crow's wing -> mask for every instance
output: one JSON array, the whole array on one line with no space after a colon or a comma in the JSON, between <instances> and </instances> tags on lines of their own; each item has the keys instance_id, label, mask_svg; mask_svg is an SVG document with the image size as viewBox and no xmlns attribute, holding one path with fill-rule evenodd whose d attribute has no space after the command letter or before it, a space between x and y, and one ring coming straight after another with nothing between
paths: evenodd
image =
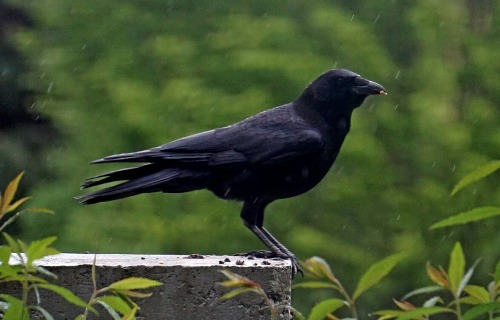
<instances>
[{"instance_id":1,"label":"crow's wing","mask_svg":"<svg viewBox=\"0 0 500 320\"><path fill-rule=\"evenodd\" d=\"M320 134L306 123L289 112L284 112L273 109L230 126L204 132L179 139L158 147L133 153L118 154L94 161L93 163L114 162L165 162L184 163L214 166L241 166L261 164L266 165L281 163L322 153L324 142Z\"/></svg>"}]
</instances>

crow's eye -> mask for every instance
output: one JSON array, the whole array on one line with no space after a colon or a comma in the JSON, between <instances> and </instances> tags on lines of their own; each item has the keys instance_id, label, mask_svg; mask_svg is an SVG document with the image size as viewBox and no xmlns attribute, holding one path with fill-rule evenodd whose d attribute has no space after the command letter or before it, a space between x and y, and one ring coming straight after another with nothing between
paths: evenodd
<instances>
[{"instance_id":1,"label":"crow's eye","mask_svg":"<svg viewBox=\"0 0 500 320\"><path fill-rule=\"evenodd\" d=\"M338 85L342 85L344 83L345 79L343 78L338 77L340 78L335 78L335 83Z\"/></svg>"}]
</instances>

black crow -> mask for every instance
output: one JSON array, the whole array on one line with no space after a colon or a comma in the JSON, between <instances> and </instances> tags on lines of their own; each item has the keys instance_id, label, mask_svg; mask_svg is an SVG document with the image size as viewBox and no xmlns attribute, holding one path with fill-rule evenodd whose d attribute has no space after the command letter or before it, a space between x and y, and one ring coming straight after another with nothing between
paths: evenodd
<instances>
[{"instance_id":1,"label":"black crow","mask_svg":"<svg viewBox=\"0 0 500 320\"><path fill-rule=\"evenodd\" d=\"M77 197L84 205L119 199L143 193L159 192L177 193L207 188L220 198L243 202L241 217L245 226L251 230L269 249L274 256L292 259L293 275L300 270L296 256L269 233L263 226L265 207L275 200L297 196L311 189L321 181L336 159L344 139L350 128L351 113L370 95L386 94L386 90L379 84L368 80L349 70L339 69L328 71L313 81L295 101L260 113L232 125L207 131L176 140L158 147L136 152L113 155L97 160L91 163L126 162L135 162L144 164L107 173L91 178L83 184L82 189L116 181L121 183Z\"/></svg>"}]
</instances>

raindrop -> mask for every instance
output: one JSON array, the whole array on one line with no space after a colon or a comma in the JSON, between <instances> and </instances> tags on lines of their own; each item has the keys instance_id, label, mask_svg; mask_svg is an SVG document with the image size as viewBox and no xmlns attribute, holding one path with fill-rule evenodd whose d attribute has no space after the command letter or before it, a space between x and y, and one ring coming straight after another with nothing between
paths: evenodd
<instances>
[{"instance_id":1,"label":"raindrop","mask_svg":"<svg viewBox=\"0 0 500 320\"><path fill-rule=\"evenodd\" d=\"M50 82L49 86L47 90L47 93L50 93L53 87L53 82Z\"/></svg>"},{"instance_id":2,"label":"raindrop","mask_svg":"<svg viewBox=\"0 0 500 320\"><path fill-rule=\"evenodd\" d=\"M380 15L378 15L375 19L373 23L374 24L376 24L378 21L380 17Z\"/></svg>"},{"instance_id":3,"label":"raindrop","mask_svg":"<svg viewBox=\"0 0 500 320\"><path fill-rule=\"evenodd\" d=\"M399 221L401 216L402 215L398 215L396 220Z\"/></svg>"},{"instance_id":4,"label":"raindrop","mask_svg":"<svg viewBox=\"0 0 500 320\"><path fill-rule=\"evenodd\" d=\"M397 110L399 105L400 104L396 104L394 108L394 110Z\"/></svg>"},{"instance_id":5,"label":"raindrop","mask_svg":"<svg viewBox=\"0 0 500 320\"><path fill-rule=\"evenodd\" d=\"M396 74L395 79L399 79L400 74L400 70L398 70Z\"/></svg>"},{"instance_id":6,"label":"raindrop","mask_svg":"<svg viewBox=\"0 0 500 320\"><path fill-rule=\"evenodd\" d=\"M354 13L351 18L351 21L353 21L354 17Z\"/></svg>"},{"instance_id":7,"label":"raindrop","mask_svg":"<svg viewBox=\"0 0 500 320\"><path fill-rule=\"evenodd\" d=\"M85 49L87 45L88 44L84 44L82 48L82 50L86 50Z\"/></svg>"},{"instance_id":8,"label":"raindrop","mask_svg":"<svg viewBox=\"0 0 500 320\"><path fill-rule=\"evenodd\" d=\"M454 172L456 168L456 165L453 166L451 171Z\"/></svg>"},{"instance_id":9,"label":"raindrop","mask_svg":"<svg viewBox=\"0 0 500 320\"><path fill-rule=\"evenodd\" d=\"M430 167L434 168L436 166L437 162L433 162L432 166Z\"/></svg>"}]
</instances>

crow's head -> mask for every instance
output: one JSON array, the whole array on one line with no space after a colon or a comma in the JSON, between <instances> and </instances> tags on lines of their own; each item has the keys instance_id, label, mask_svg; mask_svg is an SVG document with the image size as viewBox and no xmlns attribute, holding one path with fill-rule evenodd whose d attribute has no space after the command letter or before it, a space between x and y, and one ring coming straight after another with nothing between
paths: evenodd
<instances>
[{"instance_id":1,"label":"crow's head","mask_svg":"<svg viewBox=\"0 0 500 320\"><path fill-rule=\"evenodd\" d=\"M368 95L387 94L385 88L378 83L365 79L359 75L351 71L343 69L335 69L326 72L320 76L307 87L302 96L306 98L315 100L319 102L340 106L350 109L353 109L361 105Z\"/></svg>"}]
</instances>

